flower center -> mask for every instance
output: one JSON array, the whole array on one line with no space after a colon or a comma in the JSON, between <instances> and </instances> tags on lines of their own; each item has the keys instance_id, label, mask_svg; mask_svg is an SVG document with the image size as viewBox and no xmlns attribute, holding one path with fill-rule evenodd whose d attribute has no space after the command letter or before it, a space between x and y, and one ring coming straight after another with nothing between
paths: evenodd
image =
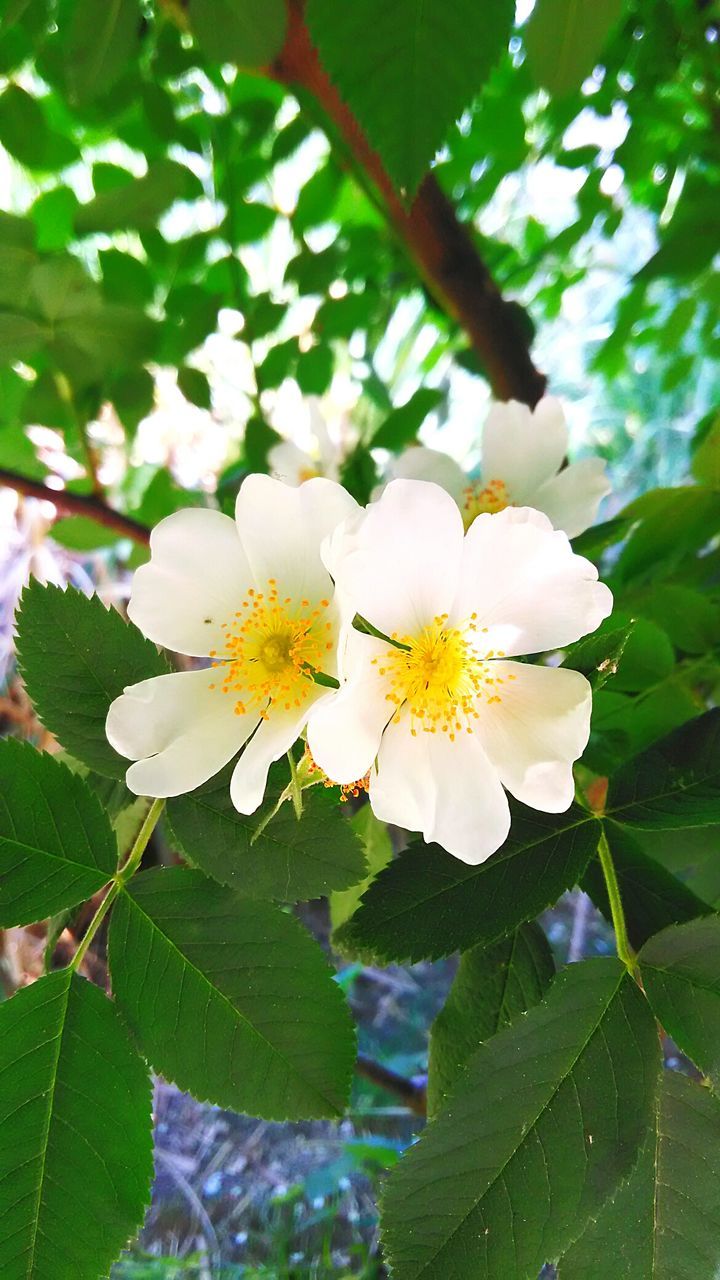
<instances>
[{"instance_id":1,"label":"flower center","mask_svg":"<svg viewBox=\"0 0 720 1280\"><path fill-rule=\"evenodd\" d=\"M512 504L505 482L499 479L489 480L486 484L481 483L468 486L463 492L461 501L464 526L466 531L478 515L485 513L494 514L504 509Z\"/></svg>"},{"instance_id":2,"label":"flower center","mask_svg":"<svg viewBox=\"0 0 720 1280\"><path fill-rule=\"evenodd\" d=\"M229 622L221 625L225 640L223 658L213 651L209 654L219 674L218 682L210 686L234 697L236 715L254 711L265 720L273 706L289 711L294 707L300 708L313 690L313 673L322 670L328 653L334 648L333 623L328 617L329 599L324 599L314 606L308 598L281 597L275 579L268 579L267 592L249 588L240 608Z\"/></svg>"},{"instance_id":3,"label":"flower center","mask_svg":"<svg viewBox=\"0 0 720 1280\"><path fill-rule=\"evenodd\" d=\"M454 741L458 732L472 733L472 722L480 716L476 705L483 699L489 704L502 701L497 687L504 682L502 677L492 674L492 659L505 656L499 651L488 650L482 657L477 648L478 638L488 628L477 629L475 613L463 627L448 627L445 614L438 616L415 636L391 636L405 648L389 648L386 653L373 659L380 676L388 678L389 687L385 698L397 708L391 718L397 720L403 708L409 711L413 737L418 731L435 733L439 730Z\"/></svg>"}]
</instances>

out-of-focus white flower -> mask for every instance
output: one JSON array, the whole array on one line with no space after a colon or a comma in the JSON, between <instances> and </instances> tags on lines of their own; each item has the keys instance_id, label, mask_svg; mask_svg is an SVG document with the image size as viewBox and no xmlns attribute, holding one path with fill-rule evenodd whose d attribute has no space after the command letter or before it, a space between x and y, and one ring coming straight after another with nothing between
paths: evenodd
<instances>
[{"instance_id":1,"label":"out-of-focus white flower","mask_svg":"<svg viewBox=\"0 0 720 1280\"><path fill-rule=\"evenodd\" d=\"M171 797L196 788L220 769L245 746L231 778L231 799L240 812L252 813L262 801L269 765L287 751L304 728L309 708L325 690L312 679L313 672L335 673L339 614L333 599L333 584L320 556L320 543L339 523L358 511L357 504L338 484L316 478L295 489L265 475L252 475L241 485L234 520L218 512L196 508L178 511L159 523L151 535L151 560L135 574L127 613L148 638L179 653L213 659L209 668L157 677L129 687L110 707L106 728L109 741L123 755L137 762L127 770L127 786L137 794Z\"/></svg>"},{"instance_id":2,"label":"out-of-focus white flower","mask_svg":"<svg viewBox=\"0 0 720 1280\"><path fill-rule=\"evenodd\" d=\"M566 810L573 797L572 763L581 755L589 735L591 692L586 678L571 670L519 663L512 658L562 647L593 631L610 612L613 599L591 563L573 553L565 533L554 531L547 517L532 509L509 507L497 514L480 514L465 535L457 505L441 487L426 482L397 480L361 515L339 527L322 551L345 615L340 651L341 688L316 702L308 722L308 743L315 761L331 780L343 784L369 773L369 800L378 818L418 832L468 863L480 863L501 846L509 831L509 809L504 787L525 804L551 813ZM356 613L395 643L356 631L351 624Z\"/></svg>"},{"instance_id":3,"label":"out-of-focus white flower","mask_svg":"<svg viewBox=\"0 0 720 1280\"><path fill-rule=\"evenodd\" d=\"M268 453L268 465L272 475L288 484L299 485L312 477L321 476L338 481L346 450L341 443L333 439L316 397L308 397L305 403L309 422L310 448L306 451L289 439L284 439L272 446Z\"/></svg>"},{"instance_id":4,"label":"out-of-focus white flower","mask_svg":"<svg viewBox=\"0 0 720 1280\"><path fill-rule=\"evenodd\" d=\"M546 514L554 526L573 538L593 524L601 499L610 492L604 461L597 457L584 458L560 470L568 447L568 431L562 406L556 398L548 396L540 401L534 411L515 401L493 404L482 431L481 479L472 480L453 459L437 451L418 446L408 449L389 465L392 477L425 480L439 484L458 502L466 529L479 514L499 512L510 506L530 506Z\"/></svg>"}]
</instances>

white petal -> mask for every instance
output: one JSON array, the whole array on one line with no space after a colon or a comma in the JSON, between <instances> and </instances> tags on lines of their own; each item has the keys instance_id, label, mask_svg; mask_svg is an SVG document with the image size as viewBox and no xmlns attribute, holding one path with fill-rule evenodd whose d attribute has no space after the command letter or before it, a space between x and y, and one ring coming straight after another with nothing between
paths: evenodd
<instances>
[{"instance_id":1,"label":"white petal","mask_svg":"<svg viewBox=\"0 0 720 1280\"><path fill-rule=\"evenodd\" d=\"M596 457L588 457L571 464L541 485L531 497L532 505L547 514L555 528L562 530L572 539L593 525L601 501L611 490L603 459Z\"/></svg>"},{"instance_id":2,"label":"white petal","mask_svg":"<svg viewBox=\"0 0 720 1280\"><path fill-rule=\"evenodd\" d=\"M344 667L349 673L349 680L337 691L324 696L314 705L308 718L307 739L314 760L330 779L342 784L358 781L368 772L377 754L383 730L395 708L386 698L387 684L379 674L377 664L373 665L372 659L387 653L387 644L353 631L348 638L348 646L343 658Z\"/></svg>"},{"instance_id":3,"label":"white petal","mask_svg":"<svg viewBox=\"0 0 720 1280\"><path fill-rule=\"evenodd\" d=\"M268 453L268 467L275 478L289 485L298 486L307 479L318 474L318 467L316 461L291 441L284 440L272 446Z\"/></svg>"},{"instance_id":4,"label":"white petal","mask_svg":"<svg viewBox=\"0 0 720 1280\"><path fill-rule=\"evenodd\" d=\"M562 812L570 806L574 793L572 763L581 756L589 738L591 707L591 688L585 677L575 671L511 662L493 662L492 667L494 676L503 682L495 686L500 702L480 705L475 730L504 785L516 798L533 808L547 812Z\"/></svg>"},{"instance_id":5,"label":"white petal","mask_svg":"<svg viewBox=\"0 0 720 1280\"><path fill-rule=\"evenodd\" d=\"M482 639L484 648L506 656L521 655L557 649L595 630L612 609L612 595L605 585L597 581L597 569L587 560L574 554L565 533L553 531L547 517L529 508L508 508L494 515L482 514L474 522L465 538L462 582L452 617L459 622L477 613L476 628L488 628Z\"/></svg>"},{"instance_id":6,"label":"white petal","mask_svg":"<svg viewBox=\"0 0 720 1280\"><path fill-rule=\"evenodd\" d=\"M473 735L461 735L452 743L446 735L419 732L416 737L411 735L409 715L389 725L382 739L376 772L371 772L370 801L374 812L380 819L423 834L425 841L435 842L466 863L478 864L495 852L506 839L510 825L509 806L498 775L490 763L479 740Z\"/></svg>"},{"instance_id":7,"label":"white petal","mask_svg":"<svg viewBox=\"0 0 720 1280\"><path fill-rule=\"evenodd\" d=\"M445 453L421 446L415 446L406 450L389 463L389 472L393 478L422 480L438 484L456 500L460 502L464 489L471 483L464 471L456 461Z\"/></svg>"},{"instance_id":8,"label":"white petal","mask_svg":"<svg viewBox=\"0 0 720 1280\"><path fill-rule=\"evenodd\" d=\"M307 703L301 712L271 711L267 720L261 721L256 732L245 747L232 774L230 790L232 802L238 811L245 814L251 814L261 805L264 796L270 765L290 749L302 732L307 714Z\"/></svg>"},{"instance_id":9,"label":"white petal","mask_svg":"<svg viewBox=\"0 0 720 1280\"><path fill-rule=\"evenodd\" d=\"M412 634L420 630L437 615L450 610L459 579L463 532L462 518L455 502L440 486L421 481L396 480L391 482L377 501L370 504L360 520L340 531L333 543L332 569L341 600L352 600L355 611L384 633Z\"/></svg>"},{"instance_id":10,"label":"white petal","mask_svg":"<svg viewBox=\"0 0 720 1280\"><path fill-rule=\"evenodd\" d=\"M323 478L314 478L295 488L266 475L253 474L242 483L236 503L236 520L242 544L259 586L271 578L276 579L281 588L314 601L332 593L332 584L320 557L320 544L341 522L358 511L358 504L339 484Z\"/></svg>"},{"instance_id":11,"label":"white petal","mask_svg":"<svg viewBox=\"0 0 720 1280\"><path fill-rule=\"evenodd\" d=\"M188 655L207 656L211 650L221 651L223 643L221 624L230 620L253 579L233 519L215 511L189 507L162 520L153 530L150 538L151 560L135 572L127 614L144 634L160 645Z\"/></svg>"},{"instance_id":12,"label":"white petal","mask_svg":"<svg viewBox=\"0 0 720 1280\"><path fill-rule=\"evenodd\" d=\"M257 723L257 715L238 716L234 712L235 700L209 685L217 683L217 671L211 668L192 672L167 674L130 686L110 706L106 723L108 741L120 754L137 761L127 772L127 786L136 794L160 797L178 795L194 789L218 772L241 747Z\"/></svg>"},{"instance_id":13,"label":"white petal","mask_svg":"<svg viewBox=\"0 0 720 1280\"><path fill-rule=\"evenodd\" d=\"M533 412L526 406L516 401L494 404L489 411L482 433L482 472L484 484L495 479L505 482L513 503L532 505L531 496L539 486L559 470L567 450L568 432L562 408L558 400L549 396L542 399Z\"/></svg>"}]
</instances>

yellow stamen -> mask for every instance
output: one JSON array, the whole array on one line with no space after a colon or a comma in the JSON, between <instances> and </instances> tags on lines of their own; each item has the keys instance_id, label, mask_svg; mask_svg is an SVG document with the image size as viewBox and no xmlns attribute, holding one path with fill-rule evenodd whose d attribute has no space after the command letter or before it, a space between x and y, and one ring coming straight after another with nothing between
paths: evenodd
<instances>
[{"instance_id":1,"label":"yellow stamen","mask_svg":"<svg viewBox=\"0 0 720 1280\"><path fill-rule=\"evenodd\" d=\"M481 483L468 486L463 492L461 502L461 507L465 529L467 530L479 514L488 513L494 514L512 505L505 482L499 479L490 479L487 484Z\"/></svg>"}]
</instances>

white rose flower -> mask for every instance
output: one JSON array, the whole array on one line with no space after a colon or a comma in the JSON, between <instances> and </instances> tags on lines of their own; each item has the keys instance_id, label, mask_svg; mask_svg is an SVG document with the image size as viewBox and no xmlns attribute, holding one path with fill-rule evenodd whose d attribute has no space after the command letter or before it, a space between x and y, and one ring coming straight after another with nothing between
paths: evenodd
<instances>
[{"instance_id":1,"label":"white rose flower","mask_svg":"<svg viewBox=\"0 0 720 1280\"><path fill-rule=\"evenodd\" d=\"M312 452L306 451L289 439L280 440L268 450L268 466L272 475L288 484L299 485L310 478L321 476L338 481L345 451L331 436L316 397L309 397L306 406L312 440Z\"/></svg>"},{"instance_id":2,"label":"white rose flower","mask_svg":"<svg viewBox=\"0 0 720 1280\"><path fill-rule=\"evenodd\" d=\"M533 411L519 402L496 403L491 407L482 432L481 457L482 479L474 482L454 460L441 452L418 446L408 449L389 466L393 477L432 481L442 486L459 504L466 529L480 513L495 513L509 506L529 506L546 514L555 528L564 531L571 539L593 525L602 498L611 492L604 461L597 457L584 458L560 470L568 449L568 431L562 406L556 398L548 396L541 400Z\"/></svg>"},{"instance_id":3,"label":"white rose flower","mask_svg":"<svg viewBox=\"0 0 720 1280\"><path fill-rule=\"evenodd\" d=\"M572 764L581 755L589 735L591 692L588 680L574 671L512 661L515 657L563 647L594 630L612 609L612 597L591 563L573 553L565 533L554 531L546 516L531 509L509 507L497 515L481 514L465 535L458 507L441 487L426 482L397 480L361 515L341 525L322 550L346 618L340 650L341 688L315 703L308 722L308 741L314 760L330 779L342 785L369 773L369 800L377 818L421 833L467 863L480 863L502 845L511 824L505 788L525 804L550 813L566 810L574 796ZM396 644L352 629L355 613Z\"/></svg>"},{"instance_id":4,"label":"white rose flower","mask_svg":"<svg viewBox=\"0 0 720 1280\"><path fill-rule=\"evenodd\" d=\"M151 560L136 572L127 614L143 633L158 644L183 654L213 659L211 667L149 679L127 688L111 705L106 722L107 738L119 753L137 762L128 769L126 783L134 793L162 798L191 791L216 773L246 745L231 778L231 797L239 812L252 813L262 801L270 764L284 754L302 732L311 706L326 690L312 680L312 671L335 674L339 613L333 597L333 583L319 556L322 541L340 522L359 510L356 503L340 485L319 477L293 489L265 475L252 475L245 480L238 494L235 520L215 511L196 509L181 510L160 522L151 535Z\"/></svg>"}]
</instances>

